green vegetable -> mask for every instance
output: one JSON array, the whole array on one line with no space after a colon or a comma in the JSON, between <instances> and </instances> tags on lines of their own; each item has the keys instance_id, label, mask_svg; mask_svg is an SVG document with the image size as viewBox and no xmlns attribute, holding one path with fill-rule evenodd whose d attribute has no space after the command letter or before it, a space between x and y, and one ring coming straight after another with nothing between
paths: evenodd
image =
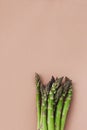
<instances>
[{"instance_id":1,"label":"green vegetable","mask_svg":"<svg viewBox=\"0 0 87 130\"><path fill-rule=\"evenodd\" d=\"M47 96L45 92L42 99L42 128L40 129L44 130L47 130Z\"/></svg>"},{"instance_id":2,"label":"green vegetable","mask_svg":"<svg viewBox=\"0 0 87 130\"><path fill-rule=\"evenodd\" d=\"M41 123L40 127L41 125L40 130L47 130L47 106L48 102L47 101L48 95L53 83L55 80L53 76L52 76L51 80L50 80L46 86L46 87L43 85L41 85L41 90L40 88L42 97L41 111L41 122L40 125Z\"/></svg>"},{"instance_id":3,"label":"green vegetable","mask_svg":"<svg viewBox=\"0 0 87 130\"><path fill-rule=\"evenodd\" d=\"M61 121L61 117L63 104L63 97L62 95L59 99L56 110L55 121L55 130L60 130Z\"/></svg>"},{"instance_id":4,"label":"green vegetable","mask_svg":"<svg viewBox=\"0 0 87 130\"><path fill-rule=\"evenodd\" d=\"M41 97L40 88L41 81L40 80L40 76L36 73L35 72L35 76L36 90L36 101L37 115L37 130L41 129L40 128L40 122L41 110L41 106L40 101Z\"/></svg>"},{"instance_id":5,"label":"green vegetable","mask_svg":"<svg viewBox=\"0 0 87 130\"><path fill-rule=\"evenodd\" d=\"M56 79L56 80L52 85L51 89L49 93L48 100L48 130L54 130L55 126L54 119L54 95L56 92L56 91L59 87L62 81L62 78L57 79L59 78Z\"/></svg>"},{"instance_id":6,"label":"green vegetable","mask_svg":"<svg viewBox=\"0 0 87 130\"><path fill-rule=\"evenodd\" d=\"M57 92L60 92L58 93L60 94L56 93L59 95L57 97L61 96L60 97L57 104L56 112L55 115L56 113L55 118L55 130L60 130L61 122L61 118L63 106L66 95L70 86L71 82L70 80L66 78L65 81L64 85L61 86L59 90L62 90Z\"/></svg>"},{"instance_id":7,"label":"green vegetable","mask_svg":"<svg viewBox=\"0 0 87 130\"><path fill-rule=\"evenodd\" d=\"M70 105L72 97L72 87L71 85L68 91L68 93L65 100L63 109L62 113L61 122L61 129L59 130L64 130L66 120L68 112Z\"/></svg>"},{"instance_id":8,"label":"green vegetable","mask_svg":"<svg viewBox=\"0 0 87 130\"><path fill-rule=\"evenodd\" d=\"M49 81L45 86L42 82L40 78L39 74L35 73L35 77L36 91L36 100L37 116L37 130L64 130L67 117L67 116L69 109L72 97L72 82L69 78L65 77L65 81L63 77L59 78L56 78L56 79L52 76L50 81Z\"/></svg>"}]
</instances>

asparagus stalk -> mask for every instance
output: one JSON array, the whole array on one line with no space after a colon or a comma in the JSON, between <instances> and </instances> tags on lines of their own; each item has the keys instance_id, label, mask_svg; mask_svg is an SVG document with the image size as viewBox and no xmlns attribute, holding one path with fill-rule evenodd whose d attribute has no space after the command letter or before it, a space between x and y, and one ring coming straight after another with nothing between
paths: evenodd
<instances>
[{"instance_id":1,"label":"asparagus stalk","mask_svg":"<svg viewBox=\"0 0 87 130\"><path fill-rule=\"evenodd\" d=\"M63 109L62 113L61 122L61 129L59 130L64 130L66 120L68 112L70 105L72 97L72 87L71 85L68 91L68 93L65 100Z\"/></svg>"},{"instance_id":2,"label":"asparagus stalk","mask_svg":"<svg viewBox=\"0 0 87 130\"><path fill-rule=\"evenodd\" d=\"M60 130L60 127L61 115L63 103L63 97L62 95L59 99L56 110L55 121L55 130Z\"/></svg>"},{"instance_id":3,"label":"asparagus stalk","mask_svg":"<svg viewBox=\"0 0 87 130\"><path fill-rule=\"evenodd\" d=\"M61 97L63 90L63 85L61 85L58 89L54 97L54 113L55 111L57 106L57 104L59 100L60 96ZM55 113L55 114L56 114L57 113Z\"/></svg>"},{"instance_id":4,"label":"asparagus stalk","mask_svg":"<svg viewBox=\"0 0 87 130\"><path fill-rule=\"evenodd\" d=\"M51 89L49 93L48 100L48 130L54 130L54 94L55 94L57 89L60 85L62 81L62 78L58 78L60 79L56 79L56 80L52 85Z\"/></svg>"},{"instance_id":5,"label":"asparagus stalk","mask_svg":"<svg viewBox=\"0 0 87 130\"><path fill-rule=\"evenodd\" d=\"M58 103L57 104L57 105L55 119L55 130L60 130L61 122L61 117L62 111L64 100L65 98L71 83L71 81L66 78L65 82L63 86L61 86L62 92L61 98L60 96ZM59 92L59 94L60 94L60 93Z\"/></svg>"},{"instance_id":6,"label":"asparagus stalk","mask_svg":"<svg viewBox=\"0 0 87 130\"><path fill-rule=\"evenodd\" d=\"M40 76L36 73L35 72L35 76L36 90L36 101L37 115L37 130L41 129L40 128L40 122L41 110L41 106L40 101L41 97L40 88L41 81L40 80Z\"/></svg>"},{"instance_id":7,"label":"asparagus stalk","mask_svg":"<svg viewBox=\"0 0 87 130\"><path fill-rule=\"evenodd\" d=\"M42 97L41 111L41 118L40 125L40 127L41 125L40 130L47 130L47 101L48 95L53 83L55 80L53 76L52 75L51 79L46 86L46 87L42 85L41 86L41 90L40 88Z\"/></svg>"},{"instance_id":8,"label":"asparagus stalk","mask_svg":"<svg viewBox=\"0 0 87 130\"><path fill-rule=\"evenodd\" d=\"M44 97L44 91L45 87L42 83L40 87L41 97L41 112L40 125L40 130L43 130L43 106L44 102L43 104L44 100L43 101Z\"/></svg>"},{"instance_id":9,"label":"asparagus stalk","mask_svg":"<svg viewBox=\"0 0 87 130\"><path fill-rule=\"evenodd\" d=\"M47 94L45 92L42 100L42 130L47 130Z\"/></svg>"}]
</instances>

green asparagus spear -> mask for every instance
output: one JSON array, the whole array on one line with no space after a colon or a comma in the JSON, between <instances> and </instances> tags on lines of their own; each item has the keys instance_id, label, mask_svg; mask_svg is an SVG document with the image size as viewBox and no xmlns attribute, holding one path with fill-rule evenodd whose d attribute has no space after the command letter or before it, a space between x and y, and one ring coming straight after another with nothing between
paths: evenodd
<instances>
[{"instance_id":1,"label":"green asparagus spear","mask_svg":"<svg viewBox=\"0 0 87 130\"><path fill-rule=\"evenodd\" d=\"M55 82L55 78L52 76L50 81L47 83L46 88L47 95L49 95L49 93L53 83Z\"/></svg>"},{"instance_id":2,"label":"green asparagus spear","mask_svg":"<svg viewBox=\"0 0 87 130\"><path fill-rule=\"evenodd\" d=\"M44 94L42 102L42 107L43 105L42 112L42 130L47 130L47 96L44 92Z\"/></svg>"},{"instance_id":3,"label":"green asparagus spear","mask_svg":"<svg viewBox=\"0 0 87 130\"><path fill-rule=\"evenodd\" d=\"M36 73L35 72L35 76L36 90L36 101L37 115L37 130L41 129L40 128L40 122L41 110L40 97L41 99L40 87L41 81L40 80L40 76Z\"/></svg>"},{"instance_id":4,"label":"green asparagus spear","mask_svg":"<svg viewBox=\"0 0 87 130\"><path fill-rule=\"evenodd\" d=\"M59 99L56 110L55 121L55 130L60 130L60 127L61 115L63 104L63 97L62 95Z\"/></svg>"},{"instance_id":5,"label":"green asparagus spear","mask_svg":"<svg viewBox=\"0 0 87 130\"><path fill-rule=\"evenodd\" d=\"M53 76L52 76L51 80L50 80L46 86L46 87L42 85L41 86L41 90L40 88L41 92L42 98L41 113L41 122L40 125L41 123L40 127L41 125L40 130L47 130L47 101L48 95L53 83L55 80Z\"/></svg>"},{"instance_id":6,"label":"green asparagus spear","mask_svg":"<svg viewBox=\"0 0 87 130\"><path fill-rule=\"evenodd\" d=\"M51 89L49 93L48 100L48 130L54 130L54 95L56 92L56 90L60 85L62 81L62 78L58 78L60 79L56 79L56 80L52 85Z\"/></svg>"},{"instance_id":7,"label":"green asparagus spear","mask_svg":"<svg viewBox=\"0 0 87 130\"><path fill-rule=\"evenodd\" d=\"M62 111L64 100L65 98L71 83L71 81L70 80L66 80L64 84L64 86L63 84L60 88L62 89L62 94L58 101L55 115L55 130L60 130L61 120ZM59 92L59 94L60 94L60 93ZM58 94L58 96L59 96L59 95Z\"/></svg>"},{"instance_id":8,"label":"green asparagus spear","mask_svg":"<svg viewBox=\"0 0 87 130\"><path fill-rule=\"evenodd\" d=\"M72 97L72 86L70 86L70 87L67 94L64 104L62 113L61 122L61 129L59 130L64 130L66 120L68 112L70 105Z\"/></svg>"},{"instance_id":9,"label":"green asparagus spear","mask_svg":"<svg viewBox=\"0 0 87 130\"><path fill-rule=\"evenodd\" d=\"M54 96L54 112L55 112L57 105L58 101L62 94L63 90L63 85L61 85L58 89L55 95ZM57 113L55 113L55 114L56 114Z\"/></svg>"},{"instance_id":10,"label":"green asparagus spear","mask_svg":"<svg viewBox=\"0 0 87 130\"><path fill-rule=\"evenodd\" d=\"M55 80L53 76L52 75L51 79L46 86L46 87L43 85L41 85L41 90L40 88L42 97L41 111L41 121L40 125L40 127L41 125L40 130L47 130L47 101L48 95L53 83Z\"/></svg>"},{"instance_id":11,"label":"green asparagus spear","mask_svg":"<svg viewBox=\"0 0 87 130\"><path fill-rule=\"evenodd\" d=\"M43 101L44 102L43 98L44 100L44 93L45 89L44 91L45 87L41 82L40 88L41 96L41 112L40 125L40 130L43 130L43 103L44 105Z\"/></svg>"}]
</instances>

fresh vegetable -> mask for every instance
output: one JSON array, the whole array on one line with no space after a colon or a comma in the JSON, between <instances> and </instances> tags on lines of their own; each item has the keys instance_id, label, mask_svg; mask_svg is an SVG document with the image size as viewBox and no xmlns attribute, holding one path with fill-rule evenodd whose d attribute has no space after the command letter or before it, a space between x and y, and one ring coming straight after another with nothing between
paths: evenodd
<instances>
[{"instance_id":1,"label":"fresh vegetable","mask_svg":"<svg viewBox=\"0 0 87 130\"><path fill-rule=\"evenodd\" d=\"M61 129L59 130L64 130L66 120L68 112L70 105L72 97L72 87L71 85L68 91L68 93L64 102L64 105L62 113L61 122Z\"/></svg>"},{"instance_id":2,"label":"fresh vegetable","mask_svg":"<svg viewBox=\"0 0 87 130\"><path fill-rule=\"evenodd\" d=\"M36 99L37 115L37 130L64 130L67 117L69 109L71 103L72 95L72 81L68 78L67 77L63 78L64 77L59 78L57 77L56 79L52 76L50 81L49 81L45 86L42 82L40 78L39 74L35 73L36 92Z\"/></svg>"},{"instance_id":3,"label":"fresh vegetable","mask_svg":"<svg viewBox=\"0 0 87 130\"><path fill-rule=\"evenodd\" d=\"M36 101L37 115L37 130L41 129L40 128L40 124L41 112L41 96L40 87L41 83L40 76L36 73L35 72L35 77L36 91Z\"/></svg>"},{"instance_id":4,"label":"fresh vegetable","mask_svg":"<svg viewBox=\"0 0 87 130\"><path fill-rule=\"evenodd\" d=\"M58 89L62 81L62 78L59 78L58 80L58 77L52 85L51 89L49 93L48 100L48 116L47 114L48 122L48 130L54 130L55 128L54 115L54 94L55 94L57 89Z\"/></svg>"},{"instance_id":5,"label":"fresh vegetable","mask_svg":"<svg viewBox=\"0 0 87 130\"><path fill-rule=\"evenodd\" d=\"M56 110L55 119L55 130L60 130L62 126L61 120L62 122L61 118L62 114L62 110L64 106L65 98L68 92L69 88L71 84L71 82L66 76L65 81L65 82L60 88L62 91L60 95L60 93L58 94L60 97L58 101Z\"/></svg>"}]
</instances>

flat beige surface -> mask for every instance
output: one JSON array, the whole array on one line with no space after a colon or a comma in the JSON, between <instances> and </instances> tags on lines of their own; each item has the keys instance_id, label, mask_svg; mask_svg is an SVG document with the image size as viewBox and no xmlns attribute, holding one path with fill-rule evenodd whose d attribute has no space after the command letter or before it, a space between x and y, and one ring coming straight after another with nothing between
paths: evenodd
<instances>
[{"instance_id":1,"label":"flat beige surface","mask_svg":"<svg viewBox=\"0 0 87 130\"><path fill-rule=\"evenodd\" d=\"M36 116L35 97L34 76L34 72L40 73L45 83L50 79L51 75L57 76L66 75L72 79L74 83L74 97L70 111L67 124L66 126L66 130L87 130L87 70L87 0L0 0L0 130L36 130Z\"/></svg>"}]
</instances>

